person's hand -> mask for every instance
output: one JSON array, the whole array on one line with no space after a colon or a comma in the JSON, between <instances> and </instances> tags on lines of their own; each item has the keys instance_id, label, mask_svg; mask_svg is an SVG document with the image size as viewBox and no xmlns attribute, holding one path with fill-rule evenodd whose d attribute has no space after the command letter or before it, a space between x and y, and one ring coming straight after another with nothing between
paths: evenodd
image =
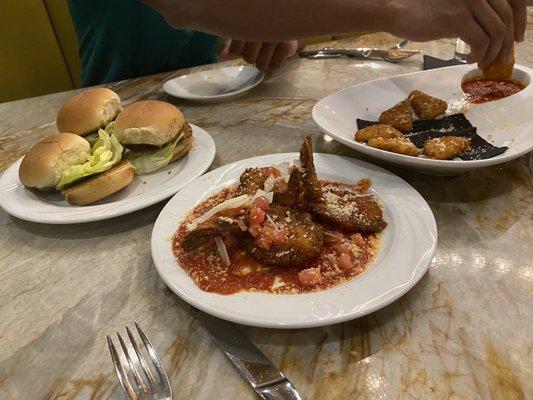
<instances>
[{"instance_id":1,"label":"person's hand","mask_svg":"<svg viewBox=\"0 0 533 400\"><path fill-rule=\"evenodd\" d=\"M298 41L289 41L277 43L261 42L247 42L236 40L230 40L222 51L221 58L223 58L229 54L240 56L247 62L255 65L259 69L264 71L277 69L289 58L293 56L298 51L299 45Z\"/></svg>"},{"instance_id":2,"label":"person's hand","mask_svg":"<svg viewBox=\"0 0 533 400\"><path fill-rule=\"evenodd\" d=\"M393 11L390 19L392 27L389 31L397 36L416 41L427 41L442 37L459 37L471 46L472 52L468 62L478 62L481 69L485 68L499 56L505 61L509 60L514 41L523 41L527 20L526 0L389 0L389 6Z\"/></svg>"}]
</instances>

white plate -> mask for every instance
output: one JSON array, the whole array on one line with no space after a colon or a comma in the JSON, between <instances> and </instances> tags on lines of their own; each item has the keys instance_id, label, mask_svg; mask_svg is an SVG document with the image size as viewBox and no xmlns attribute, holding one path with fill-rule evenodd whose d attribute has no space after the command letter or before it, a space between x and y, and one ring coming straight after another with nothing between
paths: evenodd
<instances>
[{"instance_id":1,"label":"white plate","mask_svg":"<svg viewBox=\"0 0 533 400\"><path fill-rule=\"evenodd\" d=\"M81 207L70 205L61 194L41 192L29 190L23 187L18 178L18 169L22 159L18 160L8 168L0 178L0 206L8 213L16 217L33 222L56 224L70 224L103 220L126 214L152 205L173 195L186 184L203 173L208 169L214 158L216 150L214 141L208 133L200 128L191 124L193 131L194 143L190 152L181 159L152 174L135 177L134 181L124 189L110 196L95 204Z\"/></svg>"},{"instance_id":2,"label":"white plate","mask_svg":"<svg viewBox=\"0 0 533 400\"><path fill-rule=\"evenodd\" d=\"M381 112L407 97L411 91L417 89L440 98L456 102L464 96L460 85L465 74L473 74L471 66L462 65L419 72L388 78L371 81L349 87L324 98L314 106L312 114L314 120L323 131L342 143L362 153L420 172L442 175L460 174L470 170L509 161L533 149L533 120L531 112L533 108L533 86L529 85L522 91L512 96L493 102L471 105L465 115L477 129L477 133L495 146L508 146L509 150L498 156L484 160L461 161L425 159L398 154L370 147L354 140L354 135L357 129L356 118L377 120ZM516 64L515 69L515 78L527 84L531 81L533 70Z\"/></svg>"},{"instance_id":3,"label":"white plate","mask_svg":"<svg viewBox=\"0 0 533 400\"><path fill-rule=\"evenodd\" d=\"M261 83L264 78L264 74L254 67L244 66L235 66L233 67L226 67L197 72L175 78L164 83L163 88L166 93L176 97L196 102L205 103L211 103L229 100L234 98L250 90Z\"/></svg>"},{"instance_id":4,"label":"white plate","mask_svg":"<svg viewBox=\"0 0 533 400\"><path fill-rule=\"evenodd\" d=\"M426 201L405 181L383 169L361 161L333 155L315 154L315 161L319 177L349 183L368 177L372 179L375 193L383 205L385 218L390 222L383 233L381 249L376 259L361 276L349 282L321 292L297 295L283 295L256 293L239 293L231 295L221 295L202 291L179 265L171 251L172 237L187 213L196 205L222 188L235 183L245 168L253 166L266 166L294 160L299 157L297 153L269 155L247 159L216 169L190 183L168 202L157 219L152 234L152 257L159 274L172 291L193 306L217 317L242 324L275 328L297 328L323 326L356 318L377 310L396 300L416 284L426 271L434 253L437 242L437 231L434 217Z\"/></svg>"}]
</instances>

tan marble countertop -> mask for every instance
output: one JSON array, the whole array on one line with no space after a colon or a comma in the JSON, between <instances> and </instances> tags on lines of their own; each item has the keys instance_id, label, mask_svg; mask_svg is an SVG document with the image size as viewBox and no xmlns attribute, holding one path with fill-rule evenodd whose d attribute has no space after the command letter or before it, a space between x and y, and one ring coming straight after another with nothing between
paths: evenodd
<instances>
[{"instance_id":1,"label":"tan marble countertop","mask_svg":"<svg viewBox=\"0 0 533 400\"><path fill-rule=\"evenodd\" d=\"M440 245L428 273L408 294L384 309L354 321L323 328L287 331L241 327L249 336L295 384L305 399L521 399L533 397L532 228L532 154L514 161L457 177L431 177L401 170L379 163L407 180L427 199L437 219ZM106 348L105 336L137 319L149 334L169 372L176 399L255 399L254 395L190 313L188 305L169 292L151 263L150 236L153 223L164 203L109 221L70 226L41 225L14 219L0 210L0 399L97 399L122 398ZM311 61L295 58L246 96L231 102L215 105L196 105L171 99L162 92L161 85L167 79L187 72L181 71L126 81L111 86L127 103L144 97L168 100L181 107L189 121L208 130L217 144L217 155L212 168L247 157L276 152L296 151L303 136L312 133L317 151L362 157L321 134L311 119L310 110L317 100L332 92L355 83L422 69L421 57L398 64L344 60ZM0 104L0 171L6 168L43 135L55 132L54 120L57 109L71 92ZM451 58L454 48L452 39L422 44L409 44L435 56ZM529 29L526 42L517 47L517 62L533 68L533 31ZM383 34L345 40L338 45L386 45L395 41Z\"/></svg>"}]
</instances>

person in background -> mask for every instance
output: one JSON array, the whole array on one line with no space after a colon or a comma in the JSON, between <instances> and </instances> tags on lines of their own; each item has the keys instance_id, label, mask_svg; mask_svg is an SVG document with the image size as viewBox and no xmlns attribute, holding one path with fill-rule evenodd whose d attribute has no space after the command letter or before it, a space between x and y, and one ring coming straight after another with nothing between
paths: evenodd
<instances>
[{"instance_id":1,"label":"person in background","mask_svg":"<svg viewBox=\"0 0 533 400\"><path fill-rule=\"evenodd\" d=\"M193 0L142 0L142 4L135 0L69 0L72 16L79 38L84 84L94 84L208 63L216 61L219 41L215 36L234 38L227 50L264 69L277 67L299 49L297 40L315 36L336 35L362 31L369 32L385 32L414 41L427 41L445 37L460 38L471 46L470 62L477 62L481 68L485 68L499 57L505 61L510 59L514 42L524 40L527 17L525 0L274 0Z\"/></svg>"},{"instance_id":2,"label":"person in background","mask_svg":"<svg viewBox=\"0 0 533 400\"><path fill-rule=\"evenodd\" d=\"M191 29L176 29L167 24L162 16L152 8L135 0L68 0L69 6L79 41L79 51L82 67L82 86L88 86L216 62L222 41L216 36ZM226 44L222 55L227 58L230 53L241 56L247 61L264 70L277 68L289 57L295 54L300 44L295 40L278 43L251 43L230 40Z\"/></svg>"}]
</instances>

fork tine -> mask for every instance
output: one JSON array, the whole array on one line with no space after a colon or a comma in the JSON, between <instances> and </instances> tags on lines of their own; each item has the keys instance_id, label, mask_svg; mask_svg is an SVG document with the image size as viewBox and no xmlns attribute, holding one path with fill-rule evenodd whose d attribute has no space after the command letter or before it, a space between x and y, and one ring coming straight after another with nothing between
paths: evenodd
<instances>
[{"instance_id":1,"label":"fork tine","mask_svg":"<svg viewBox=\"0 0 533 400\"><path fill-rule=\"evenodd\" d=\"M126 360L129 365L130 371L132 371L133 376L136 384L139 389L145 393L149 392L148 391L147 388L140 375L137 369L131 359L127 348L125 344L121 335L117 332L116 332L118 339L125 356Z\"/></svg>"},{"instance_id":2,"label":"fork tine","mask_svg":"<svg viewBox=\"0 0 533 400\"><path fill-rule=\"evenodd\" d=\"M142 368L144 374L146 378L151 385L156 382L156 378L154 377L152 372L148 366L147 365L138 347L135 339L133 335L128 326L126 326L126 328L127 334L131 343L133 347L137 358Z\"/></svg>"},{"instance_id":3,"label":"fork tine","mask_svg":"<svg viewBox=\"0 0 533 400\"><path fill-rule=\"evenodd\" d=\"M130 383L127 374L122 365L119 358L115 347L110 336L107 334L107 341L109 350L115 369L118 378L121 386L126 397L132 400L137 400L137 396Z\"/></svg>"},{"instance_id":4,"label":"fork tine","mask_svg":"<svg viewBox=\"0 0 533 400\"><path fill-rule=\"evenodd\" d=\"M168 377L162 364L154 348L149 340L135 320L134 324L147 350L151 360L160 378L161 382L165 381L168 382Z\"/></svg>"}]
</instances>

